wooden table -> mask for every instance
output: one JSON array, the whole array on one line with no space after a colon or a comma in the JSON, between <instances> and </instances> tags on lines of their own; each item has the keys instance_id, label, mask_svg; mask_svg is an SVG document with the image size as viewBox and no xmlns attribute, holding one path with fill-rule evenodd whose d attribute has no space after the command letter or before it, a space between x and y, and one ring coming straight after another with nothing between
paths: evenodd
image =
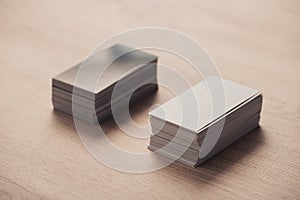
<instances>
[{"instance_id":1,"label":"wooden table","mask_svg":"<svg viewBox=\"0 0 300 200\"><path fill-rule=\"evenodd\" d=\"M32 0L24 1L0 0L0 62L1 66L0 81L1 94L0 103L0 199L225 199L299 199L300 193L300 52L300 0L211 1L154 1L142 2L137 0L129 1L113 1L77 0L44 1ZM195 39L205 47L218 66L223 77L260 90L264 94L261 128L252 132L232 145L197 169L192 169L176 162L167 167L155 172L143 174L133 174L123 173L106 167L92 157L83 146L74 127L72 119L66 115L53 111L51 103L51 78L55 75L83 59L95 45L112 35L128 29L143 26L159 26L174 29L184 33ZM134 119L139 123L147 123L147 110L152 103L162 102L169 98L166 91L162 89L153 97L149 97L132 109ZM110 134L113 141L122 147L132 148L131 142L116 129L112 128ZM159 61L183 70L183 61L167 56ZM184 71L193 84L201 79L185 67ZM145 148L147 141L135 144L133 150ZM106 126L112 125L107 121Z\"/></svg>"}]
</instances>

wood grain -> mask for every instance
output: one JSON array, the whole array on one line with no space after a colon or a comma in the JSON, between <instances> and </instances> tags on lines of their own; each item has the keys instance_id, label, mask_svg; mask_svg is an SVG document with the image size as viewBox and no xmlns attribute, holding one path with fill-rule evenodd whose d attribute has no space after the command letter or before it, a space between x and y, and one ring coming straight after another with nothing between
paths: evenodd
<instances>
[{"instance_id":1,"label":"wood grain","mask_svg":"<svg viewBox=\"0 0 300 200\"><path fill-rule=\"evenodd\" d=\"M108 1L82 0L74 1L0 0L0 7L0 88L1 92L0 105L0 199L198 199L299 199L300 193L300 83L299 79L300 69L300 2L296 0L280 0L184 1ZM83 59L95 45L112 35L124 30L141 26L159 26L174 29L191 36L205 47L218 66L223 77L260 90L264 95L261 128L252 132L207 162L201 168L193 169L176 162L165 168L155 172L137 175L118 172L103 165L92 157L82 145L71 120L67 115L52 111L51 98L51 78L55 75ZM172 96L162 88L157 94L132 108L132 114L137 123L147 124L147 111L152 104L163 102ZM111 139L119 146L133 150L142 150L148 141L136 143L122 134L108 121L106 125ZM184 72L193 85L202 78L193 73L190 66L167 55L161 57L160 61Z\"/></svg>"}]
</instances>

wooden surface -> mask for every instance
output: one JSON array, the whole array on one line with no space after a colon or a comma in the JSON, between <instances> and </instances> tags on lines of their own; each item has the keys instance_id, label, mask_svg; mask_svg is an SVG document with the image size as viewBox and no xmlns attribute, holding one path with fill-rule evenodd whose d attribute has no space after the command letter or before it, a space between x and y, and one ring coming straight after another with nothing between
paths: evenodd
<instances>
[{"instance_id":1,"label":"wooden surface","mask_svg":"<svg viewBox=\"0 0 300 200\"><path fill-rule=\"evenodd\" d=\"M0 87L1 91L0 104L0 199L225 199L299 199L300 193L300 56L300 2L296 0L283 0L223 1L219 0L207 1L118 1L72 0L48 1L30 0L26 1L0 0ZM53 112L51 102L51 78L55 75L83 59L95 45L112 35L128 29L143 26L159 26L174 29L192 37L205 47L218 66L223 77L262 91L264 99L261 128L249 134L207 162L200 168L192 169L176 162L160 171L138 175L118 172L103 165L92 157L82 145L73 125L72 119L61 113ZM162 89L154 97L150 97L133 108L133 119L140 123L147 123L147 111L152 103L162 102L169 98L166 91ZM107 129L113 141L119 146L135 150L145 148L147 141L132 145L116 128ZM166 57L161 62L183 69L180 62ZM189 70L184 69L193 84L200 80Z\"/></svg>"}]
</instances>

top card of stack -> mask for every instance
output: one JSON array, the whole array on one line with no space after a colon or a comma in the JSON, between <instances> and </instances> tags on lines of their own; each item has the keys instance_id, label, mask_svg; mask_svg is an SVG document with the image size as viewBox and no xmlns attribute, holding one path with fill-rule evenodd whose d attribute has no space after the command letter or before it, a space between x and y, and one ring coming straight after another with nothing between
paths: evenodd
<instances>
[{"instance_id":1,"label":"top card of stack","mask_svg":"<svg viewBox=\"0 0 300 200\"><path fill-rule=\"evenodd\" d=\"M199 165L250 131L258 126L262 104L262 97L261 93L255 90L218 77L211 77L197 84L188 90L160 106L149 113L152 131L149 148L167 156L194 167Z\"/></svg>"},{"instance_id":2,"label":"top card of stack","mask_svg":"<svg viewBox=\"0 0 300 200\"><path fill-rule=\"evenodd\" d=\"M118 44L94 54L87 59L71 68L56 76L52 80L52 101L55 109L62 111L71 115L76 111L76 117L86 121L96 123L95 118L100 121L111 115L111 105L113 102L116 106L121 105L124 99L130 98L131 102L141 98L144 94L157 89L157 57L148 53ZM134 95L130 97L134 93Z\"/></svg>"}]
</instances>

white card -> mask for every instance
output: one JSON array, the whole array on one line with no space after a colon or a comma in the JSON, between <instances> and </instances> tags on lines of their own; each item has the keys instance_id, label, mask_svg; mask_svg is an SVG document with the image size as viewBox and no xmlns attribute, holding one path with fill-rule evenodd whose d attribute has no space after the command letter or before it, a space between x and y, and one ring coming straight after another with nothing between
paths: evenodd
<instances>
[{"instance_id":1,"label":"white card","mask_svg":"<svg viewBox=\"0 0 300 200\"><path fill-rule=\"evenodd\" d=\"M220 117L224 116L228 112L247 100L259 94L258 91L224 79L218 77L212 76L197 84L181 94L158 107L149 113L150 117L155 117L161 120L169 122L192 131L196 132L202 128Z\"/></svg>"}]
</instances>

